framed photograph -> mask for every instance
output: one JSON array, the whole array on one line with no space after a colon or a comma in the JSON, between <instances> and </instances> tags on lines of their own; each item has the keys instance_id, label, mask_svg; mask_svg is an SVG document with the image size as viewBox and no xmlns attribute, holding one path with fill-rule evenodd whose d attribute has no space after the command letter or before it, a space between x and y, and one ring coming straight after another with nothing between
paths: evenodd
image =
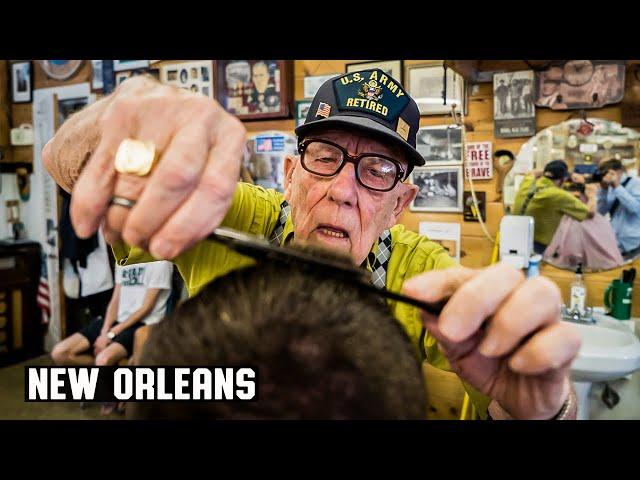
<instances>
[{"instance_id":1,"label":"framed photograph","mask_svg":"<svg viewBox=\"0 0 640 480\"><path fill-rule=\"evenodd\" d=\"M292 61L278 60L226 60L217 62L217 84L216 95L221 105L229 112L235 115L242 120L249 120L271 118L287 118L291 116L291 107L293 87L293 74Z\"/></svg>"},{"instance_id":2,"label":"framed photograph","mask_svg":"<svg viewBox=\"0 0 640 480\"><path fill-rule=\"evenodd\" d=\"M460 257L461 229L459 223L441 222L419 222L419 234L426 236L430 240L439 244L447 251L450 256L460 262Z\"/></svg>"},{"instance_id":3,"label":"framed photograph","mask_svg":"<svg viewBox=\"0 0 640 480\"><path fill-rule=\"evenodd\" d=\"M149 65L149 60L113 60L113 65L114 71L118 72L125 70L131 70L143 68L147 68Z\"/></svg>"},{"instance_id":4,"label":"framed photograph","mask_svg":"<svg viewBox=\"0 0 640 480\"><path fill-rule=\"evenodd\" d=\"M30 61L25 61L23 62L16 62L11 64L12 103L28 103L32 101L32 65Z\"/></svg>"},{"instance_id":5,"label":"framed photograph","mask_svg":"<svg viewBox=\"0 0 640 480\"><path fill-rule=\"evenodd\" d=\"M426 161L426 166L433 165L457 165L462 164L463 160L462 142L463 130L461 126L452 124L450 125L443 125L422 127L418 131L416 137L416 148Z\"/></svg>"},{"instance_id":6,"label":"framed photograph","mask_svg":"<svg viewBox=\"0 0 640 480\"><path fill-rule=\"evenodd\" d=\"M202 61L183 62L163 65L160 70L160 81L165 84L172 85L198 93L214 99L214 64L212 60L200 60Z\"/></svg>"},{"instance_id":7,"label":"framed photograph","mask_svg":"<svg viewBox=\"0 0 640 480\"><path fill-rule=\"evenodd\" d=\"M455 104L458 112L466 111L465 96L465 87L463 77L450 68L446 68L441 64L420 64L405 66L404 85L406 90L414 99L418 105L421 115L446 114L451 113L451 105Z\"/></svg>"},{"instance_id":8,"label":"framed photograph","mask_svg":"<svg viewBox=\"0 0 640 480\"><path fill-rule=\"evenodd\" d=\"M420 188L415 199L410 206L410 211L421 212L463 212L463 175L462 166L457 166L453 167L416 167L412 172L409 180Z\"/></svg>"},{"instance_id":9,"label":"framed photograph","mask_svg":"<svg viewBox=\"0 0 640 480\"><path fill-rule=\"evenodd\" d=\"M402 60L391 60L387 61L378 61L362 62L346 64L346 73L349 73L357 71L378 68L397 80L404 85L402 76L403 72L403 64Z\"/></svg>"},{"instance_id":10,"label":"framed photograph","mask_svg":"<svg viewBox=\"0 0 640 480\"><path fill-rule=\"evenodd\" d=\"M312 102L311 100L297 100L296 103L295 125L296 127L304 123L305 119L306 121L307 114Z\"/></svg>"},{"instance_id":11,"label":"framed photograph","mask_svg":"<svg viewBox=\"0 0 640 480\"><path fill-rule=\"evenodd\" d=\"M535 112L535 93L534 72L530 70L494 74L493 78L494 100L494 137L499 138L528 137L535 135L536 131Z\"/></svg>"},{"instance_id":12,"label":"framed photograph","mask_svg":"<svg viewBox=\"0 0 640 480\"><path fill-rule=\"evenodd\" d=\"M328 80L335 77L340 75L340 73L333 73L333 74L313 76L308 76L304 77L304 97L308 99L312 99L315 95L322 84L323 84Z\"/></svg>"},{"instance_id":13,"label":"framed photograph","mask_svg":"<svg viewBox=\"0 0 640 480\"><path fill-rule=\"evenodd\" d=\"M101 92L104 86L103 75L103 60L91 60L92 68L92 73L91 88L92 92Z\"/></svg>"}]
</instances>

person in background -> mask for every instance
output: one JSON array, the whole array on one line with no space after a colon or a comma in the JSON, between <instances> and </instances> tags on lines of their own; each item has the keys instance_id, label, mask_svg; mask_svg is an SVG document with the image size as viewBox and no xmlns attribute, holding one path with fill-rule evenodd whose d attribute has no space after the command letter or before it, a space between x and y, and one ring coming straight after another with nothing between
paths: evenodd
<instances>
[{"instance_id":1,"label":"person in background","mask_svg":"<svg viewBox=\"0 0 640 480\"><path fill-rule=\"evenodd\" d=\"M71 366L87 366L91 365L102 366L114 365L133 353L134 332L143 325L149 325L157 323L163 318L166 312L167 302L171 293L173 264L165 260L123 267L116 265L116 284L104 318L99 317L78 332L56 344L51 354L54 362L58 365Z\"/></svg>"},{"instance_id":2,"label":"person in background","mask_svg":"<svg viewBox=\"0 0 640 480\"><path fill-rule=\"evenodd\" d=\"M530 172L522 181L514 202L512 213L516 215L528 215L534 217L534 251L542 255L551 242L555 232L562 218L565 214L579 221L595 216L595 196L586 205L572 194L560 187L569 176L568 165L562 160L553 160L546 165L543 172Z\"/></svg>"},{"instance_id":3,"label":"person in background","mask_svg":"<svg viewBox=\"0 0 640 480\"><path fill-rule=\"evenodd\" d=\"M614 230L620 251L625 259L631 259L640 253L640 179L628 175L619 159L609 159L599 163L599 169L603 177L600 184L602 188L598 193L597 200L597 208L599 213L603 215L609 214L611 223Z\"/></svg>"}]
</instances>

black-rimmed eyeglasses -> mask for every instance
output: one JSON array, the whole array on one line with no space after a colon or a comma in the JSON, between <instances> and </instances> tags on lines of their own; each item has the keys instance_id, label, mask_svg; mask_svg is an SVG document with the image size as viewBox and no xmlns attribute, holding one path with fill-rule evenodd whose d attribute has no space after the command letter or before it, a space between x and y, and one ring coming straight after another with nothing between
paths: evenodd
<instances>
[{"instance_id":1,"label":"black-rimmed eyeglasses","mask_svg":"<svg viewBox=\"0 0 640 480\"><path fill-rule=\"evenodd\" d=\"M347 162L354 164L356 178L359 184L369 189L382 192L391 191L404 176L405 172L400 163L396 160L380 154L370 153L362 153L356 156L350 155L344 147L327 140L308 138L299 143L298 150L301 156L301 163L303 168L311 173L319 176L330 177L339 173Z\"/></svg>"}]
</instances>

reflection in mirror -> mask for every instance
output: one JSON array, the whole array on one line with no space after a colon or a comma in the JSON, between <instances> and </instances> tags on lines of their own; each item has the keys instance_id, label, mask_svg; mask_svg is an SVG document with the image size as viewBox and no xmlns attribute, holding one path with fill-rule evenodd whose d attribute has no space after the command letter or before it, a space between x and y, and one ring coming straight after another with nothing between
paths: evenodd
<instances>
[{"instance_id":1,"label":"reflection in mirror","mask_svg":"<svg viewBox=\"0 0 640 480\"><path fill-rule=\"evenodd\" d=\"M503 197L506 213L518 215L529 215L534 218L535 238L535 250L543 255L543 260L557 267L575 270L580 263L585 271L598 271L618 267L640 256L640 180L638 176L640 141L640 132L611 121L590 118L569 120L542 130L522 146L513 166L504 178Z\"/></svg>"}]
</instances>

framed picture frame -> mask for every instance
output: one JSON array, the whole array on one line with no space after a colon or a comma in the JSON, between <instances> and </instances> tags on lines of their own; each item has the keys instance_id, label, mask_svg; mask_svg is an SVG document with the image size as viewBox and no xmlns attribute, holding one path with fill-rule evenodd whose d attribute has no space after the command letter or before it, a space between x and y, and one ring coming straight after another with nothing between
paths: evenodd
<instances>
[{"instance_id":1,"label":"framed picture frame","mask_svg":"<svg viewBox=\"0 0 640 480\"><path fill-rule=\"evenodd\" d=\"M404 85L403 76L403 60L387 60L385 61L371 61L351 63L345 65L345 73L349 73L357 71L378 68L394 78Z\"/></svg>"},{"instance_id":2,"label":"framed picture frame","mask_svg":"<svg viewBox=\"0 0 640 480\"><path fill-rule=\"evenodd\" d=\"M410 182L419 187L418 194L410 206L410 210L416 212L463 212L463 170L461 165L459 166L423 167L416 167L412 172L410 176Z\"/></svg>"},{"instance_id":3,"label":"framed picture frame","mask_svg":"<svg viewBox=\"0 0 640 480\"><path fill-rule=\"evenodd\" d=\"M133 70L138 69L145 68L149 67L149 60L113 60L113 67L115 72L126 70Z\"/></svg>"},{"instance_id":4,"label":"framed picture frame","mask_svg":"<svg viewBox=\"0 0 640 480\"><path fill-rule=\"evenodd\" d=\"M417 104L421 115L450 114L452 105L456 103L457 111L467 111L464 78L452 69L446 68L443 63L406 65L404 73L404 88L413 97Z\"/></svg>"},{"instance_id":5,"label":"framed picture frame","mask_svg":"<svg viewBox=\"0 0 640 480\"><path fill-rule=\"evenodd\" d=\"M327 81L337 76L341 75L341 73L331 73L333 74L310 76L305 76L303 82L304 87L303 92L304 98L308 99L312 99L315 95L320 87Z\"/></svg>"},{"instance_id":6,"label":"framed picture frame","mask_svg":"<svg viewBox=\"0 0 640 480\"><path fill-rule=\"evenodd\" d=\"M427 126L419 128L416 137L416 148L426 161L425 166L442 165L461 165L464 159L463 154L462 143L464 132L463 127L453 124L445 125Z\"/></svg>"},{"instance_id":7,"label":"framed picture frame","mask_svg":"<svg viewBox=\"0 0 640 480\"><path fill-rule=\"evenodd\" d=\"M116 87L126 80L132 76L132 71L120 71L115 73L115 85Z\"/></svg>"},{"instance_id":8,"label":"framed picture frame","mask_svg":"<svg viewBox=\"0 0 640 480\"><path fill-rule=\"evenodd\" d=\"M293 63L289 60L224 60L216 62L216 73L217 77L216 96L220 104L229 112L235 115L242 120L255 120L277 118L290 118L293 93Z\"/></svg>"},{"instance_id":9,"label":"framed picture frame","mask_svg":"<svg viewBox=\"0 0 640 480\"><path fill-rule=\"evenodd\" d=\"M15 103L30 103L32 100L33 80L32 73L32 61L22 61L20 62L15 62L11 64L11 80L12 102Z\"/></svg>"},{"instance_id":10,"label":"framed picture frame","mask_svg":"<svg viewBox=\"0 0 640 480\"><path fill-rule=\"evenodd\" d=\"M297 127L302 124L303 124L306 119L308 111L311 105L312 101L304 99L306 100L297 100L295 107L295 126Z\"/></svg>"},{"instance_id":11,"label":"framed picture frame","mask_svg":"<svg viewBox=\"0 0 640 480\"><path fill-rule=\"evenodd\" d=\"M160 77L159 79L162 83L175 86L207 96L211 98L215 98L215 72L213 60L199 60L201 61L181 62L172 63L163 65L160 69Z\"/></svg>"},{"instance_id":12,"label":"framed picture frame","mask_svg":"<svg viewBox=\"0 0 640 480\"><path fill-rule=\"evenodd\" d=\"M91 92L102 92L104 87L103 70L103 60L91 60L92 69L91 78Z\"/></svg>"}]
</instances>

